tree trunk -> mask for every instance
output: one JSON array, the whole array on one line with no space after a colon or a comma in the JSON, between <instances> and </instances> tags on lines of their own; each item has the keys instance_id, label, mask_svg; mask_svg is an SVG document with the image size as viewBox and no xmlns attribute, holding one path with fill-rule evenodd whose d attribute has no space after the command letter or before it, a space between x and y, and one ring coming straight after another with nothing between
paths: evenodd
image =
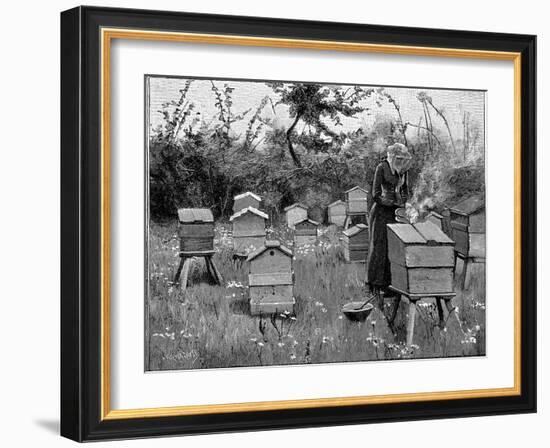
<instances>
[{"instance_id":1,"label":"tree trunk","mask_svg":"<svg viewBox=\"0 0 550 448\"><path fill-rule=\"evenodd\" d=\"M297 114L295 120L287 131L286 136L289 152L294 163L296 167L302 167L301 162L299 158L294 149L291 139L291 135L299 120L301 116L300 114Z\"/></svg>"}]
</instances>

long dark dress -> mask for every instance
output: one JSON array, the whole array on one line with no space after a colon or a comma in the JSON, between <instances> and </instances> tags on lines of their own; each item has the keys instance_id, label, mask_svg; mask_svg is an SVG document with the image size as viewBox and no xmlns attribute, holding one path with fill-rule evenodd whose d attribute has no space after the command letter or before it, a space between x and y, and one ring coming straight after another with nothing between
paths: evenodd
<instances>
[{"instance_id":1,"label":"long dark dress","mask_svg":"<svg viewBox=\"0 0 550 448\"><path fill-rule=\"evenodd\" d=\"M385 288L390 285L391 281L390 262L389 262L387 246L387 224L396 222L395 217L395 210L403 205L397 201L397 196L395 190L400 180L400 176L392 172L389 162L387 160L380 163L376 169L373 183L372 194L374 203L370 211L369 220L370 240L368 257L367 262L367 271L366 282L372 287ZM405 180L400 190L401 197L403 202L407 200L409 194L407 173L404 173Z\"/></svg>"}]
</instances>

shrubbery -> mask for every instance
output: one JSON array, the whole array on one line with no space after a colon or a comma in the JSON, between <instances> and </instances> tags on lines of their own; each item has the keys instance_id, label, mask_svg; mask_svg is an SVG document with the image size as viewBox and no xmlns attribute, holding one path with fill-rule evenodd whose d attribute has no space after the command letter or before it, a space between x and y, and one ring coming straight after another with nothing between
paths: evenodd
<instances>
[{"instance_id":1,"label":"shrubbery","mask_svg":"<svg viewBox=\"0 0 550 448\"><path fill-rule=\"evenodd\" d=\"M383 89L356 90L346 96L341 88L329 88L318 85L273 85L274 95L281 99L276 103L288 106L293 124L303 119L310 131L298 133L292 125L285 129L262 117L262 110L270 99L265 97L256 110L237 115L232 113L232 90L227 84L221 90L212 83L219 115L207 125L198 119L194 104L187 97L190 81L188 81L179 98L164 105L165 123L151 134L149 144L150 194L150 213L155 222L173 219L179 207L210 207L217 219L226 219L232 214L232 196L245 191L252 191L262 196L264 207L273 221L278 221L285 206L301 201L310 207L318 206L324 208L331 202L342 197L344 191L356 185L370 188L376 165L385 158L385 147L397 141L407 143L415 158L409 176L414 192L414 201L430 209L438 209L467 195L484 191L483 146L474 145L458 154L456 148L464 143L454 141L443 125L440 130L433 127L431 118L428 127L402 122L399 106ZM377 113L373 126L363 126L352 132L339 132L341 116L351 116L367 109L359 107L360 101L375 96L375 102L388 101L395 107L396 116ZM232 124L246 120L246 135L237 137L232 131ZM420 100L427 110L430 103L419 95Z\"/></svg>"}]
</instances>

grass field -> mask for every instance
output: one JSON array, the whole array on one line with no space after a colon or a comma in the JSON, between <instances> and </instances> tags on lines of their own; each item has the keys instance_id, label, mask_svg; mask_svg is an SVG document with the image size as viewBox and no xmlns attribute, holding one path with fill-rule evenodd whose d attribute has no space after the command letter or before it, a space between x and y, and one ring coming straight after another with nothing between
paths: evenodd
<instances>
[{"instance_id":1,"label":"grass field","mask_svg":"<svg viewBox=\"0 0 550 448\"><path fill-rule=\"evenodd\" d=\"M296 249L294 255L295 286L294 293L296 300L295 314L252 318L248 313L246 265L236 266L233 261L227 225L216 225L215 252L214 260L224 279L224 286L210 285L202 258L193 262L189 278L189 285L184 294L172 281L179 262L175 223L167 225L152 224L150 229L149 280L149 347L148 355L149 370L188 369L400 359L411 358L472 356L485 355L485 279L483 266L477 267L468 290L458 290L453 302L456 309L450 314L445 330L439 330L436 303L428 299L419 304L413 346L405 345L407 306L400 305L395 323L396 333L391 332L381 311L376 307L364 323L348 321L339 310L347 301L363 299L364 263L345 263L337 229L323 227L317 244ZM290 233L280 229L269 229L270 238L280 240L292 249Z\"/></svg>"}]
</instances>

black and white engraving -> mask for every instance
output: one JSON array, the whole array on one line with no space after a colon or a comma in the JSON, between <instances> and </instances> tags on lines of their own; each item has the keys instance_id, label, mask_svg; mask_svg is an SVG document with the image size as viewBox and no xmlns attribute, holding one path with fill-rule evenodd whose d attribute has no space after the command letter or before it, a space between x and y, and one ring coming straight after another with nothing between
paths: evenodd
<instances>
[{"instance_id":1,"label":"black and white engraving","mask_svg":"<svg viewBox=\"0 0 550 448\"><path fill-rule=\"evenodd\" d=\"M145 362L147 370L197 369L476 356L485 356L485 91L319 83L290 81L210 79L153 75L145 77L147 182L147 264Z\"/></svg>"}]
</instances>

